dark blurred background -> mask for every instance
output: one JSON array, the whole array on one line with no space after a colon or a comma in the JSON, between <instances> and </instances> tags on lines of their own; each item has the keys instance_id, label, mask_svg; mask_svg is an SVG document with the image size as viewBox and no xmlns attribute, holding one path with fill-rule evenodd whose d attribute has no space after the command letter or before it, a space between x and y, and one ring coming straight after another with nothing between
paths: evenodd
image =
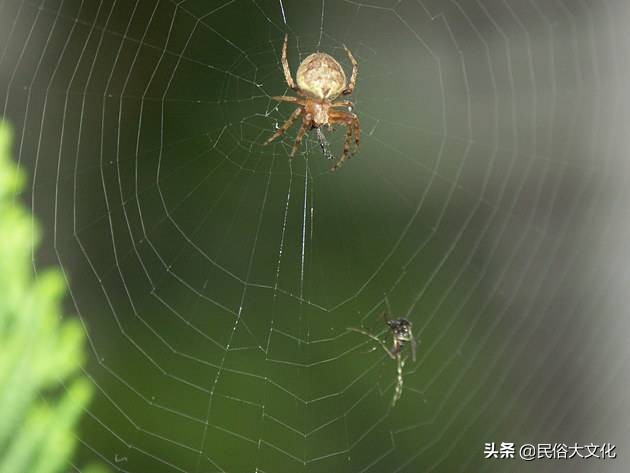
<instances>
[{"instance_id":1,"label":"dark blurred background","mask_svg":"<svg viewBox=\"0 0 630 473\"><path fill-rule=\"evenodd\" d=\"M98 459L115 471L134 473L191 472L451 472L455 471L620 472L629 470L628 219L628 7L622 1L568 0L283 1L0 0L0 108L16 132L14 154L31 177L29 191L20 197L43 223L43 247L33 258L34 270L60 264L71 284L66 308L82 320L88 337L89 364L86 370L97 393L81 424L77 464ZM289 59L293 72L305 56L317 50L328 52L350 70L342 45L348 45L360 63L358 84L352 98L364 132L359 153L333 174L312 133L292 162L287 158L298 127L270 146L261 145L294 109L269 97L288 93L279 59L284 33L289 33ZM616 444L617 459L555 460L484 459L485 442ZM388 300L392 318L408 317L420 342L417 361L406 360L402 400L390 407L397 366L379 347L346 327L361 327L389 341L381 316ZM327 133L334 153L342 151L343 130Z\"/></svg>"}]
</instances>

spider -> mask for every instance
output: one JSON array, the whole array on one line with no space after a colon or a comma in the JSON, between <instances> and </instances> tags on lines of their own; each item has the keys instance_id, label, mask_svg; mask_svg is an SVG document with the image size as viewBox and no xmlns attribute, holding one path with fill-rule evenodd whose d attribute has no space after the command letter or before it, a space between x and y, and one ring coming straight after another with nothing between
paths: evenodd
<instances>
[{"instance_id":1,"label":"spider","mask_svg":"<svg viewBox=\"0 0 630 473\"><path fill-rule=\"evenodd\" d=\"M402 318L388 320L384 312L382 316L386 324L389 328L392 334L393 342L391 349L378 337L364 330L354 327L350 327L346 330L354 331L363 334L376 341L383 348L390 358L396 361L397 367L397 378L391 405L394 406L400 398L402 394L403 382L403 370L407 357L403 358L401 354L403 347L406 342L410 342L412 359L415 363L416 357L416 340L413 335L412 330L412 324L409 320Z\"/></svg>"},{"instance_id":2,"label":"spider","mask_svg":"<svg viewBox=\"0 0 630 473\"><path fill-rule=\"evenodd\" d=\"M318 129L318 138L323 151L325 140L319 128L325 125L329 128L333 125L338 123L346 126L347 130L342 156L330 170L334 171L340 167L349 156L352 139L354 135L355 153L359 146L360 140L360 127L358 118L354 113L335 109L342 107L350 108L354 105L349 101L335 101L336 97L352 94L355 87L358 73L358 63L348 48L343 45L353 67L350 81L346 86L346 76L343 69L337 60L325 53L317 52L306 57L299 66L297 72L297 86L292 77L287 59L288 35L285 35L281 60L286 82L300 97L286 96L273 96L273 100L295 103L298 107L287 120L264 144L268 144L285 133L293 124L296 119L302 116L302 124L297 134L290 156L293 157L300 145L306 132L312 129ZM327 158L333 157L328 153Z\"/></svg>"}]
</instances>

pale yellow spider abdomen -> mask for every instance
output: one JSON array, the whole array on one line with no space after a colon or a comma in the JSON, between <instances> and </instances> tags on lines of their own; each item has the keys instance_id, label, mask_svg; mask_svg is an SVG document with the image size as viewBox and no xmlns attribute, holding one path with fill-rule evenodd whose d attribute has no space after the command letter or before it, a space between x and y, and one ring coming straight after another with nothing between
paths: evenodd
<instances>
[{"instance_id":1,"label":"pale yellow spider abdomen","mask_svg":"<svg viewBox=\"0 0 630 473\"><path fill-rule=\"evenodd\" d=\"M325 53L313 53L304 59L298 68L296 78L298 87L307 95L317 99L328 100L333 100L341 94L346 88L346 77L343 69L339 63L332 57Z\"/></svg>"}]
</instances>

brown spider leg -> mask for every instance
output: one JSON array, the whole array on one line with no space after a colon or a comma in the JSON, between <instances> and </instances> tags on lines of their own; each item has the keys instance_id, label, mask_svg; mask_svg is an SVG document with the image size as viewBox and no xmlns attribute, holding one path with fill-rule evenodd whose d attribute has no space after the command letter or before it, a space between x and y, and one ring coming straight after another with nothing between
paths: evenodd
<instances>
[{"instance_id":1,"label":"brown spider leg","mask_svg":"<svg viewBox=\"0 0 630 473\"><path fill-rule=\"evenodd\" d=\"M364 330L354 327L348 327L347 330L356 332L364 335L379 343L379 344L389 356L390 358L395 359L396 359L396 354L390 351L388 347L386 346L384 342L374 335Z\"/></svg>"},{"instance_id":2,"label":"brown spider leg","mask_svg":"<svg viewBox=\"0 0 630 473\"><path fill-rule=\"evenodd\" d=\"M280 128L264 143L267 145L280 136L281 136L292 126L294 122L303 112L303 108L297 108Z\"/></svg>"},{"instance_id":3,"label":"brown spider leg","mask_svg":"<svg viewBox=\"0 0 630 473\"><path fill-rule=\"evenodd\" d=\"M272 96L271 99L278 101L282 101L287 102L294 103L298 105L303 105L307 102L303 99L297 98L298 97L288 96Z\"/></svg>"},{"instance_id":4,"label":"brown spider leg","mask_svg":"<svg viewBox=\"0 0 630 473\"><path fill-rule=\"evenodd\" d=\"M360 144L361 136L361 132L360 125L358 117L355 116L353 119L352 124L355 140L355 148L353 152L354 154L358 151Z\"/></svg>"},{"instance_id":5,"label":"brown spider leg","mask_svg":"<svg viewBox=\"0 0 630 473\"><path fill-rule=\"evenodd\" d=\"M310 114L306 114L303 119L303 123L298 132L290 155L291 159L294 156L300 145L306 132L311 128L312 118Z\"/></svg>"},{"instance_id":6,"label":"brown spider leg","mask_svg":"<svg viewBox=\"0 0 630 473\"><path fill-rule=\"evenodd\" d=\"M285 34L285 36L282 51L282 55L281 60L286 81L289 87L301 95L303 95L301 91L294 81L291 75L290 68L288 63L287 54L288 38L288 34Z\"/></svg>"},{"instance_id":7,"label":"brown spider leg","mask_svg":"<svg viewBox=\"0 0 630 473\"><path fill-rule=\"evenodd\" d=\"M349 58L353 68L350 81L347 88L341 93L344 95L348 95L353 93L356 83L358 75L358 62L354 57L349 49L344 45L343 46Z\"/></svg>"},{"instance_id":8,"label":"brown spider leg","mask_svg":"<svg viewBox=\"0 0 630 473\"><path fill-rule=\"evenodd\" d=\"M330 105L330 107L343 107L350 108L354 107L353 103L350 101L338 101L340 102L335 102Z\"/></svg>"},{"instance_id":9,"label":"brown spider leg","mask_svg":"<svg viewBox=\"0 0 630 473\"><path fill-rule=\"evenodd\" d=\"M346 137L344 142L344 146L343 150L342 155L339 160L335 163L331 169L331 171L335 171L343 165L345 161L348 157L350 148L350 144L352 137L353 129L351 125L347 125Z\"/></svg>"},{"instance_id":10,"label":"brown spider leg","mask_svg":"<svg viewBox=\"0 0 630 473\"><path fill-rule=\"evenodd\" d=\"M343 123L347 127L346 138L345 137L343 152L339 160L330 170L334 171L341 167L345 161L349 157L350 145L353 133L359 132L359 141L355 136L355 146L358 146L360 138L360 129L358 123L358 118L353 114L345 112L333 111L329 113L329 120L331 124L338 123Z\"/></svg>"}]
</instances>

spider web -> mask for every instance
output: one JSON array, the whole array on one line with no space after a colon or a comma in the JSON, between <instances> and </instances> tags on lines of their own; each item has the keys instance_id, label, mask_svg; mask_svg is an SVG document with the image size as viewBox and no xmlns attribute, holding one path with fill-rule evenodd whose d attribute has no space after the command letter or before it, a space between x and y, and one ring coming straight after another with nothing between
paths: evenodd
<instances>
[{"instance_id":1,"label":"spider web","mask_svg":"<svg viewBox=\"0 0 630 473\"><path fill-rule=\"evenodd\" d=\"M52 263L62 266L70 289L69 309L85 324L90 356L85 373L94 383L97 395L81 426L79 455L73 469L95 459L120 472L251 472L582 471L593 471L589 462L482 461L484 442L610 442L627 444L628 355L623 252L628 237L625 145L627 9L614 1L510 0L438 1L165 1L0 0L0 101L3 117L15 125L18 162L32 173L32 190L25 198L46 229L43 251L32 258L35 271ZM294 72L301 60L316 49L330 53L350 70L342 45L348 45L361 67L353 100L363 136L360 152L334 174L311 132L294 160L287 160L297 127L269 146L261 145L294 109L269 97L288 93L279 58L284 31L289 33L289 61ZM406 362L402 399L391 408L396 367L380 347L346 327L361 327L391 342L380 316L390 303L392 318L409 318L420 341L417 362ZM343 131L327 132L333 154L342 151ZM598 471L620 471L623 459L598 461Z\"/></svg>"}]
</instances>

